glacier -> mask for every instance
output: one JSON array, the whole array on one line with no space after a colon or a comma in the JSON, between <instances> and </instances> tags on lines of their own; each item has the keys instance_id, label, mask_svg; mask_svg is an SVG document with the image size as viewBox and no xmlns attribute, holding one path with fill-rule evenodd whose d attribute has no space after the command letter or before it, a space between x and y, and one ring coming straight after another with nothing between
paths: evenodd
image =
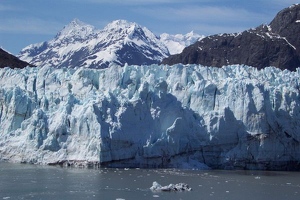
<instances>
[{"instance_id":1,"label":"glacier","mask_svg":"<svg viewBox=\"0 0 300 200\"><path fill-rule=\"evenodd\" d=\"M4 68L0 70L0 159L15 162L42 164L94 164L111 167L161 167L239 169L261 169L280 170L299 169L300 153L300 112L299 80L300 70L293 72L270 67L260 70L252 67L241 65L224 66L220 68L178 64L173 66L161 65L140 66L130 65L123 66L113 65L106 69L70 68L55 69L49 66L19 69Z\"/></svg>"}]
</instances>

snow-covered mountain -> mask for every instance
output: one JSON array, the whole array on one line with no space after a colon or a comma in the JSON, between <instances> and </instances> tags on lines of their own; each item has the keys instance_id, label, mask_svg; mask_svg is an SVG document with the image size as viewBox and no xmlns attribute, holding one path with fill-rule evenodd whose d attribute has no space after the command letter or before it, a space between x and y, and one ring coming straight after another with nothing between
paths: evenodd
<instances>
[{"instance_id":1,"label":"snow-covered mountain","mask_svg":"<svg viewBox=\"0 0 300 200\"><path fill-rule=\"evenodd\" d=\"M128 64L137 64L137 65L158 63L164 58L168 56L169 52L167 48L150 30L135 23L128 22L124 20L117 20L110 23L102 30L97 30L92 26L75 19L70 24L66 26L58 33L54 39L48 42L44 42L39 44L30 45L24 48L20 53L19 58L38 66L43 66L48 65L56 67L66 67L70 68L79 67L104 68L108 66L112 63L121 65Z\"/></svg>"},{"instance_id":2,"label":"snow-covered mountain","mask_svg":"<svg viewBox=\"0 0 300 200\"><path fill-rule=\"evenodd\" d=\"M17 69L13 70L8 68L0 69L0 159L23 162L40 163L93 162L106 166L149 167L202 167L206 165L215 168L262 169L299 169L300 153L300 100L299 85L300 70L292 72L269 67L261 70L246 66L228 66L220 68L204 67L197 65L184 66L179 64L172 66L161 65L143 66L121 66L113 65L108 68L99 70L82 68L75 69L44 67ZM82 37L94 37L89 35L82 29Z\"/></svg>"},{"instance_id":3,"label":"snow-covered mountain","mask_svg":"<svg viewBox=\"0 0 300 200\"><path fill-rule=\"evenodd\" d=\"M183 34L179 34L173 35L166 33L164 33L160 35L160 39L167 47L171 55L177 54L181 53L184 48L195 43L196 42L200 40L205 37L202 35L200 35L192 31L184 35Z\"/></svg>"}]
</instances>

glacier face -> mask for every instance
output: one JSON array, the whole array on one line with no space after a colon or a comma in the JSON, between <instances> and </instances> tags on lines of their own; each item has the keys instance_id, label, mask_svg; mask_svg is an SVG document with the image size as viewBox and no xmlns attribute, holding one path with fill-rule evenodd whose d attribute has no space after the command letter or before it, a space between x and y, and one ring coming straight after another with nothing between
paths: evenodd
<instances>
[{"instance_id":1,"label":"glacier face","mask_svg":"<svg viewBox=\"0 0 300 200\"><path fill-rule=\"evenodd\" d=\"M110 166L143 167L196 167L259 169L290 169L296 166L300 158L299 70L295 72L285 71L269 67L259 71L253 67L235 65L218 68L205 67L197 65L178 65L171 66L160 65L142 66L111 66L110 68L98 70L81 68L77 69L55 69L50 67L17 69L13 70L8 68L0 69L0 158L13 161L49 164L70 161L79 161L98 162L103 165Z\"/></svg>"}]
</instances>

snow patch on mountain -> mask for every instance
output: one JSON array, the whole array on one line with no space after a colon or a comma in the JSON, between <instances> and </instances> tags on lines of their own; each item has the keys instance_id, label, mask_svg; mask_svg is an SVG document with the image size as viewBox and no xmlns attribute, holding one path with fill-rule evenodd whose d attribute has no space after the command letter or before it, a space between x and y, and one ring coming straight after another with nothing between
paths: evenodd
<instances>
[{"instance_id":1,"label":"snow patch on mountain","mask_svg":"<svg viewBox=\"0 0 300 200\"><path fill-rule=\"evenodd\" d=\"M269 169L291 169L296 167L300 157L300 116L299 79L300 71L292 72L269 67L261 70L245 66L228 66L221 68L204 67L197 65L184 66L179 64L172 66L157 65L147 66L134 66L126 65L122 67L113 64L110 68L100 70L80 68L76 69L56 69L48 66L13 70L8 68L0 69L0 159L22 162L40 163L87 162L95 162L105 166L148 167L161 167L208 166L214 168Z\"/></svg>"}]
</instances>

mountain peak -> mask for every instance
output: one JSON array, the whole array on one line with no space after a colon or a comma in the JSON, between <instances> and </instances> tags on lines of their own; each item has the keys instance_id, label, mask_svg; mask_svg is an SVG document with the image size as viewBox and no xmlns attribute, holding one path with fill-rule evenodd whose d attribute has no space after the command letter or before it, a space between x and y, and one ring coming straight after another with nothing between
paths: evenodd
<instances>
[{"instance_id":1,"label":"mountain peak","mask_svg":"<svg viewBox=\"0 0 300 200\"><path fill-rule=\"evenodd\" d=\"M127 20L123 20L121 19L119 20L115 20L108 24L104 29L105 30L124 30L132 28L140 27L139 25L133 22L128 22Z\"/></svg>"},{"instance_id":2,"label":"mountain peak","mask_svg":"<svg viewBox=\"0 0 300 200\"><path fill-rule=\"evenodd\" d=\"M155 44L157 42L158 38L148 29L134 22L129 22L125 20L115 20L110 23L105 27L103 31L112 34L114 39L118 37L118 38L122 38L125 39L124 43L131 42L133 41L131 40L148 40L145 38L152 38L149 40L155 40Z\"/></svg>"},{"instance_id":3,"label":"mountain peak","mask_svg":"<svg viewBox=\"0 0 300 200\"><path fill-rule=\"evenodd\" d=\"M75 26L79 27L77 26L83 26L87 25L87 24L81 21L77 18L74 18L69 24L69 26L72 26L77 27Z\"/></svg>"},{"instance_id":4,"label":"mountain peak","mask_svg":"<svg viewBox=\"0 0 300 200\"><path fill-rule=\"evenodd\" d=\"M62 38L69 37L85 39L86 38L93 33L95 28L92 26L83 22L76 18L75 18L58 33L56 37L58 38Z\"/></svg>"}]
</instances>

